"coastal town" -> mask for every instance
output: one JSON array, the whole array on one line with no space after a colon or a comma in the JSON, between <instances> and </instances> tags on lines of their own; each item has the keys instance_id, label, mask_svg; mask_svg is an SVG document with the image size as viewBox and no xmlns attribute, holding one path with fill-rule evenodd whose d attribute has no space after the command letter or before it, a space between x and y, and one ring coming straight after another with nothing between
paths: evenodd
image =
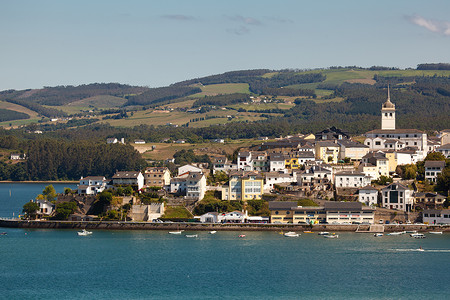
<instances>
[{"instance_id":1,"label":"coastal town","mask_svg":"<svg viewBox=\"0 0 450 300\"><path fill-rule=\"evenodd\" d=\"M380 224L410 224L415 223L435 225L450 224L450 215L448 191L436 191L439 181L446 180L441 173L449 174L450 142L450 130L442 130L431 136L418 129L396 128L396 109L387 89L387 99L381 106L381 128L367 132L364 136L352 137L342 129L332 127L313 134L299 134L272 140L260 138L263 142L246 149L239 149L234 161L224 155L210 154L210 163L194 163L178 166L175 172L171 172L167 166L148 167L142 170L117 171L110 179L101 175L81 177L76 190L69 190L60 195L49 197L42 195L31 201L35 210L26 211L26 218L49 220L57 214L57 207L69 202L77 204L63 218L72 221L121 220L120 221L161 223L171 222L289 224L317 225ZM125 143L124 139L109 138L106 143ZM173 210L186 212L181 216L167 214ZM13 159L27 159L17 154ZM105 193L109 193L109 199L103 200ZM229 202L227 207L218 203Z\"/></svg>"}]
</instances>

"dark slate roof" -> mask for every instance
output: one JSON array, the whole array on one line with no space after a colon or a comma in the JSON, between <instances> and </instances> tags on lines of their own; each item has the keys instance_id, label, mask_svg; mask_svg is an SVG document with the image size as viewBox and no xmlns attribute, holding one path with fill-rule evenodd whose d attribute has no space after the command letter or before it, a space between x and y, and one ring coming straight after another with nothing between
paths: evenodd
<instances>
[{"instance_id":1,"label":"dark slate roof","mask_svg":"<svg viewBox=\"0 0 450 300\"><path fill-rule=\"evenodd\" d=\"M292 201L270 201L269 204L269 210L286 210L291 209L295 207L297 207L297 203Z\"/></svg>"},{"instance_id":2,"label":"dark slate roof","mask_svg":"<svg viewBox=\"0 0 450 300\"><path fill-rule=\"evenodd\" d=\"M427 160L429 161L425 161L425 168L431 167L435 167L444 168L446 164L446 162L444 161L431 161Z\"/></svg>"},{"instance_id":3,"label":"dark slate roof","mask_svg":"<svg viewBox=\"0 0 450 300\"><path fill-rule=\"evenodd\" d=\"M325 210L361 210L362 208L362 203L358 202L342 202L328 201L330 202L325 202L324 206Z\"/></svg>"},{"instance_id":4,"label":"dark slate roof","mask_svg":"<svg viewBox=\"0 0 450 300\"><path fill-rule=\"evenodd\" d=\"M377 191L379 190L369 185L366 186L359 189L360 190L372 190Z\"/></svg>"},{"instance_id":5,"label":"dark slate roof","mask_svg":"<svg viewBox=\"0 0 450 300\"><path fill-rule=\"evenodd\" d=\"M124 171L122 172L118 172L111 178L114 179L128 179L132 178L136 179L140 173L139 171Z\"/></svg>"}]
</instances>

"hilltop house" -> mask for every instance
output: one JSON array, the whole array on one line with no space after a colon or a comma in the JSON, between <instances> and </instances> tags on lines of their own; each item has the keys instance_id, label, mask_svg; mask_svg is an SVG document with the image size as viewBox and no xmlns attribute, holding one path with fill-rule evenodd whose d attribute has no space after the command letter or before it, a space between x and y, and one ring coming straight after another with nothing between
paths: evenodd
<instances>
[{"instance_id":1,"label":"hilltop house","mask_svg":"<svg viewBox=\"0 0 450 300\"><path fill-rule=\"evenodd\" d=\"M356 171L347 172L343 171L345 172L340 172L335 174L335 186L341 188L360 188L368 185L371 181L370 177L361 172L354 172Z\"/></svg>"}]
</instances>

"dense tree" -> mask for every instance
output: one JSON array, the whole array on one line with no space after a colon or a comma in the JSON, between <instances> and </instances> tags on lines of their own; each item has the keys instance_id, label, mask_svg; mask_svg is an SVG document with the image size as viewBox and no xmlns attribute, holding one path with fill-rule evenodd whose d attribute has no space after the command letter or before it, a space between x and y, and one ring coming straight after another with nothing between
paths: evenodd
<instances>
[{"instance_id":1,"label":"dense tree","mask_svg":"<svg viewBox=\"0 0 450 300\"><path fill-rule=\"evenodd\" d=\"M74 213L77 209L77 205L75 201L71 201L69 202L62 202L57 204L55 209L55 213L53 219L58 220L67 220L70 215Z\"/></svg>"},{"instance_id":2,"label":"dense tree","mask_svg":"<svg viewBox=\"0 0 450 300\"><path fill-rule=\"evenodd\" d=\"M27 202L23 207L23 213L25 213L27 219L34 219L36 216L38 209L39 211L39 206L37 203L30 201L31 202Z\"/></svg>"}]
</instances>

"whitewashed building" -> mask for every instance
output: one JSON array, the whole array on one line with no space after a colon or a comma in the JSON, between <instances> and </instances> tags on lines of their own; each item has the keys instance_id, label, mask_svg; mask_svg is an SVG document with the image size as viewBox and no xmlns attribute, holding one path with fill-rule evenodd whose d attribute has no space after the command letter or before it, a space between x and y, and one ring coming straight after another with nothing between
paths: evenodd
<instances>
[{"instance_id":1,"label":"whitewashed building","mask_svg":"<svg viewBox=\"0 0 450 300\"><path fill-rule=\"evenodd\" d=\"M137 186L137 189L140 190L143 188L144 184L144 177L142 173L138 171L123 171L121 172L117 172L117 173L113 175L112 180L113 185L132 185Z\"/></svg>"},{"instance_id":2,"label":"whitewashed building","mask_svg":"<svg viewBox=\"0 0 450 300\"><path fill-rule=\"evenodd\" d=\"M371 178L363 173L361 172L352 171L350 172L340 172L335 174L335 186L338 188L360 188L366 186L371 183Z\"/></svg>"},{"instance_id":3,"label":"whitewashed building","mask_svg":"<svg viewBox=\"0 0 450 300\"><path fill-rule=\"evenodd\" d=\"M108 181L105 177L101 176L89 176L84 178L82 177L77 188L77 191L79 195L95 195L104 191L107 187Z\"/></svg>"},{"instance_id":4,"label":"whitewashed building","mask_svg":"<svg viewBox=\"0 0 450 300\"><path fill-rule=\"evenodd\" d=\"M358 201L366 205L367 206L374 206L377 204L379 191L375 188L369 185L366 186L361 188L360 188L358 192Z\"/></svg>"},{"instance_id":5,"label":"whitewashed building","mask_svg":"<svg viewBox=\"0 0 450 300\"><path fill-rule=\"evenodd\" d=\"M423 222L426 224L446 224L444 225L450 224L450 209L446 209L440 210L430 209L432 210L424 210L422 215L423 217Z\"/></svg>"},{"instance_id":6,"label":"whitewashed building","mask_svg":"<svg viewBox=\"0 0 450 300\"><path fill-rule=\"evenodd\" d=\"M424 164L425 170L425 179L432 183L436 183L438 175L440 174L445 167L447 162L443 161L425 161L425 166Z\"/></svg>"},{"instance_id":7,"label":"whitewashed building","mask_svg":"<svg viewBox=\"0 0 450 300\"><path fill-rule=\"evenodd\" d=\"M381 193L382 203L382 207L389 209L395 209L403 211L410 212L413 206L414 202L413 191L407 187L398 183L394 183L382 189Z\"/></svg>"}]
</instances>

